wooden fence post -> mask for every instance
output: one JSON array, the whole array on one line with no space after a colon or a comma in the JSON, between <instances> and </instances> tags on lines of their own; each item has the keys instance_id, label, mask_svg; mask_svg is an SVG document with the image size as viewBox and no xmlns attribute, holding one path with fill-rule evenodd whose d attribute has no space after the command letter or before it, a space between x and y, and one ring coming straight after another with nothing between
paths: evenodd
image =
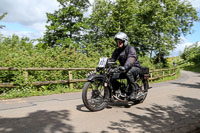
<instances>
[{"instance_id":1,"label":"wooden fence post","mask_svg":"<svg viewBox=\"0 0 200 133\"><path fill-rule=\"evenodd\" d=\"M163 79L164 81L165 72L163 69L163 73L162 77L163 75Z\"/></svg>"},{"instance_id":2,"label":"wooden fence post","mask_svg":"<svg viewBox=\"0 0 200 133\"><path fill-rule=\"evenodd\" d=\"M27 85L28 81L28 71L24 71L24 76L25 80L24 80Z\"/></svg>"},{"instance_id":3,"label":"wooden fence post","mask_svg":"<svg viewBox=\"0 0 200 133\"><path fill-rule=\"evenodd\" d=\"M174 70L175 75L177 75L177 69L175 67Z\"/></svg>"},{"instance_id":4,"label":"wooden fence post","mask_svg":"<svg viewBox=\"0 0 200 133\"><path fill-rule=\"evenodd\" d=\"M69 77L69 82L73 79L72 71L68 71ZM71 90L73 87L73 83L69 83L69 86Z\"/></svg>"}]
</instances>

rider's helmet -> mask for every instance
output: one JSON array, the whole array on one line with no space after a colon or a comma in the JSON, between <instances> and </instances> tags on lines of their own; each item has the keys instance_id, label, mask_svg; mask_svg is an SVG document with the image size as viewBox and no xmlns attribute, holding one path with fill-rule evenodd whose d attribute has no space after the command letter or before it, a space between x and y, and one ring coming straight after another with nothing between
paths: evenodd
<instances>
[{"instance_id":1,"label":"rider's helmet","mask_svg":"<svg viewBox=\"0 0 200 133\"><path fill-rule=\"evenodd\" d=\"M118 32L115 36L115 38L114 36L115 41L120 40L124 42L124 46L127 46L128 44L128 38L127 34L126 34L123 32Z\"/></svg>"}]
</instances>

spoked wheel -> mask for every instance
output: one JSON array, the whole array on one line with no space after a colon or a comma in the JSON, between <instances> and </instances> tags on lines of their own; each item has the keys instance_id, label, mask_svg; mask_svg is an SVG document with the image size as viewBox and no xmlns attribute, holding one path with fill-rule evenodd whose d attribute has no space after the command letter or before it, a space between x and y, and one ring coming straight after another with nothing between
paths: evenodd
<instances>
[{"instance_id":1,"label":"spoked wheel","mask_svg":"<svg viewBox=\"0 0 200 133\"><path fill-rule=\"evenodd\" d=\"M140 79L137 81L137 83L140 89L139 90L137 94L137 97L135 101L133 102L136 104L142 103L146 98L148 91L149 85L148 84L148 80L142 79L144 80Z\"/></svg>"},{"instance_id":2,"label":"spoked wheel","mask_svg":"<svg viewBox=\"0 0 200 133\"><path fill-rule=\"evenodd\" d=\"M85 107L91 111L99 111L103 109L104 109L107 104L108 99L109 95L109 90L106 86L105 88L102 80L96 80L93 82L89 82L85 83L85 84L82 91L82 99L85 106Z\"/></svg>"}]
</instances>

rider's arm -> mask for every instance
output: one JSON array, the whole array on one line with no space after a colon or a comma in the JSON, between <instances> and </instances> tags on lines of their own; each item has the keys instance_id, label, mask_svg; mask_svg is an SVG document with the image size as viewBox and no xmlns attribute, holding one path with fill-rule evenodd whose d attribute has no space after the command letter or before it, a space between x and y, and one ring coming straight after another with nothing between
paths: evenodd
<instances>
[{"instance_id":1,"label":"rider's arm","mask_svg":"<svg viewBox=\"0 0 200 133\"><path fill-rule=\"evenodd\" d=\"M129 49L129 52L127 58L127 59L124 66L126 70L127 70L134 65L134 64L137 60L137 57L135 49L132 47Z\"/></svg>"}]
</instances>

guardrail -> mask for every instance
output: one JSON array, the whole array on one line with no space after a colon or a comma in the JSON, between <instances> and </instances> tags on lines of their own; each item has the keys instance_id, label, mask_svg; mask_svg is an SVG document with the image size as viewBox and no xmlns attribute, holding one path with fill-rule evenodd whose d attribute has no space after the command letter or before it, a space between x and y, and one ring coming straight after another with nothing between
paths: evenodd
<instances>
[{"instance_id":1,"label":"guardrail","mask_svg":"<svg viewBox=\"0 0 200 133\"><path fill-rule=\"evenodd\" d=\"M31 85L38 86L53 84L69 84L69 87L72 88L73 88L73 83L81 82L85 82L88 80L84 79L73 79L73 76L72 71L81 71L85 70L92 71L96 69L94 68L14 68L4 67L0 67L0 71L24 71L24 76L25 82L28 81L28 76L29 71L63 71L68 71L68 75L69 79L68 80L64 80L48 81L42 81L32 82ZM160 69L150 70L150 76L149 80L151 81L166 77L172 76L177 74L177 68L172 68L168 69ZM10 83L0 83L0 87L7 88L13 88L19 85L16 84Z\"/></svg>"}]
</instances>

